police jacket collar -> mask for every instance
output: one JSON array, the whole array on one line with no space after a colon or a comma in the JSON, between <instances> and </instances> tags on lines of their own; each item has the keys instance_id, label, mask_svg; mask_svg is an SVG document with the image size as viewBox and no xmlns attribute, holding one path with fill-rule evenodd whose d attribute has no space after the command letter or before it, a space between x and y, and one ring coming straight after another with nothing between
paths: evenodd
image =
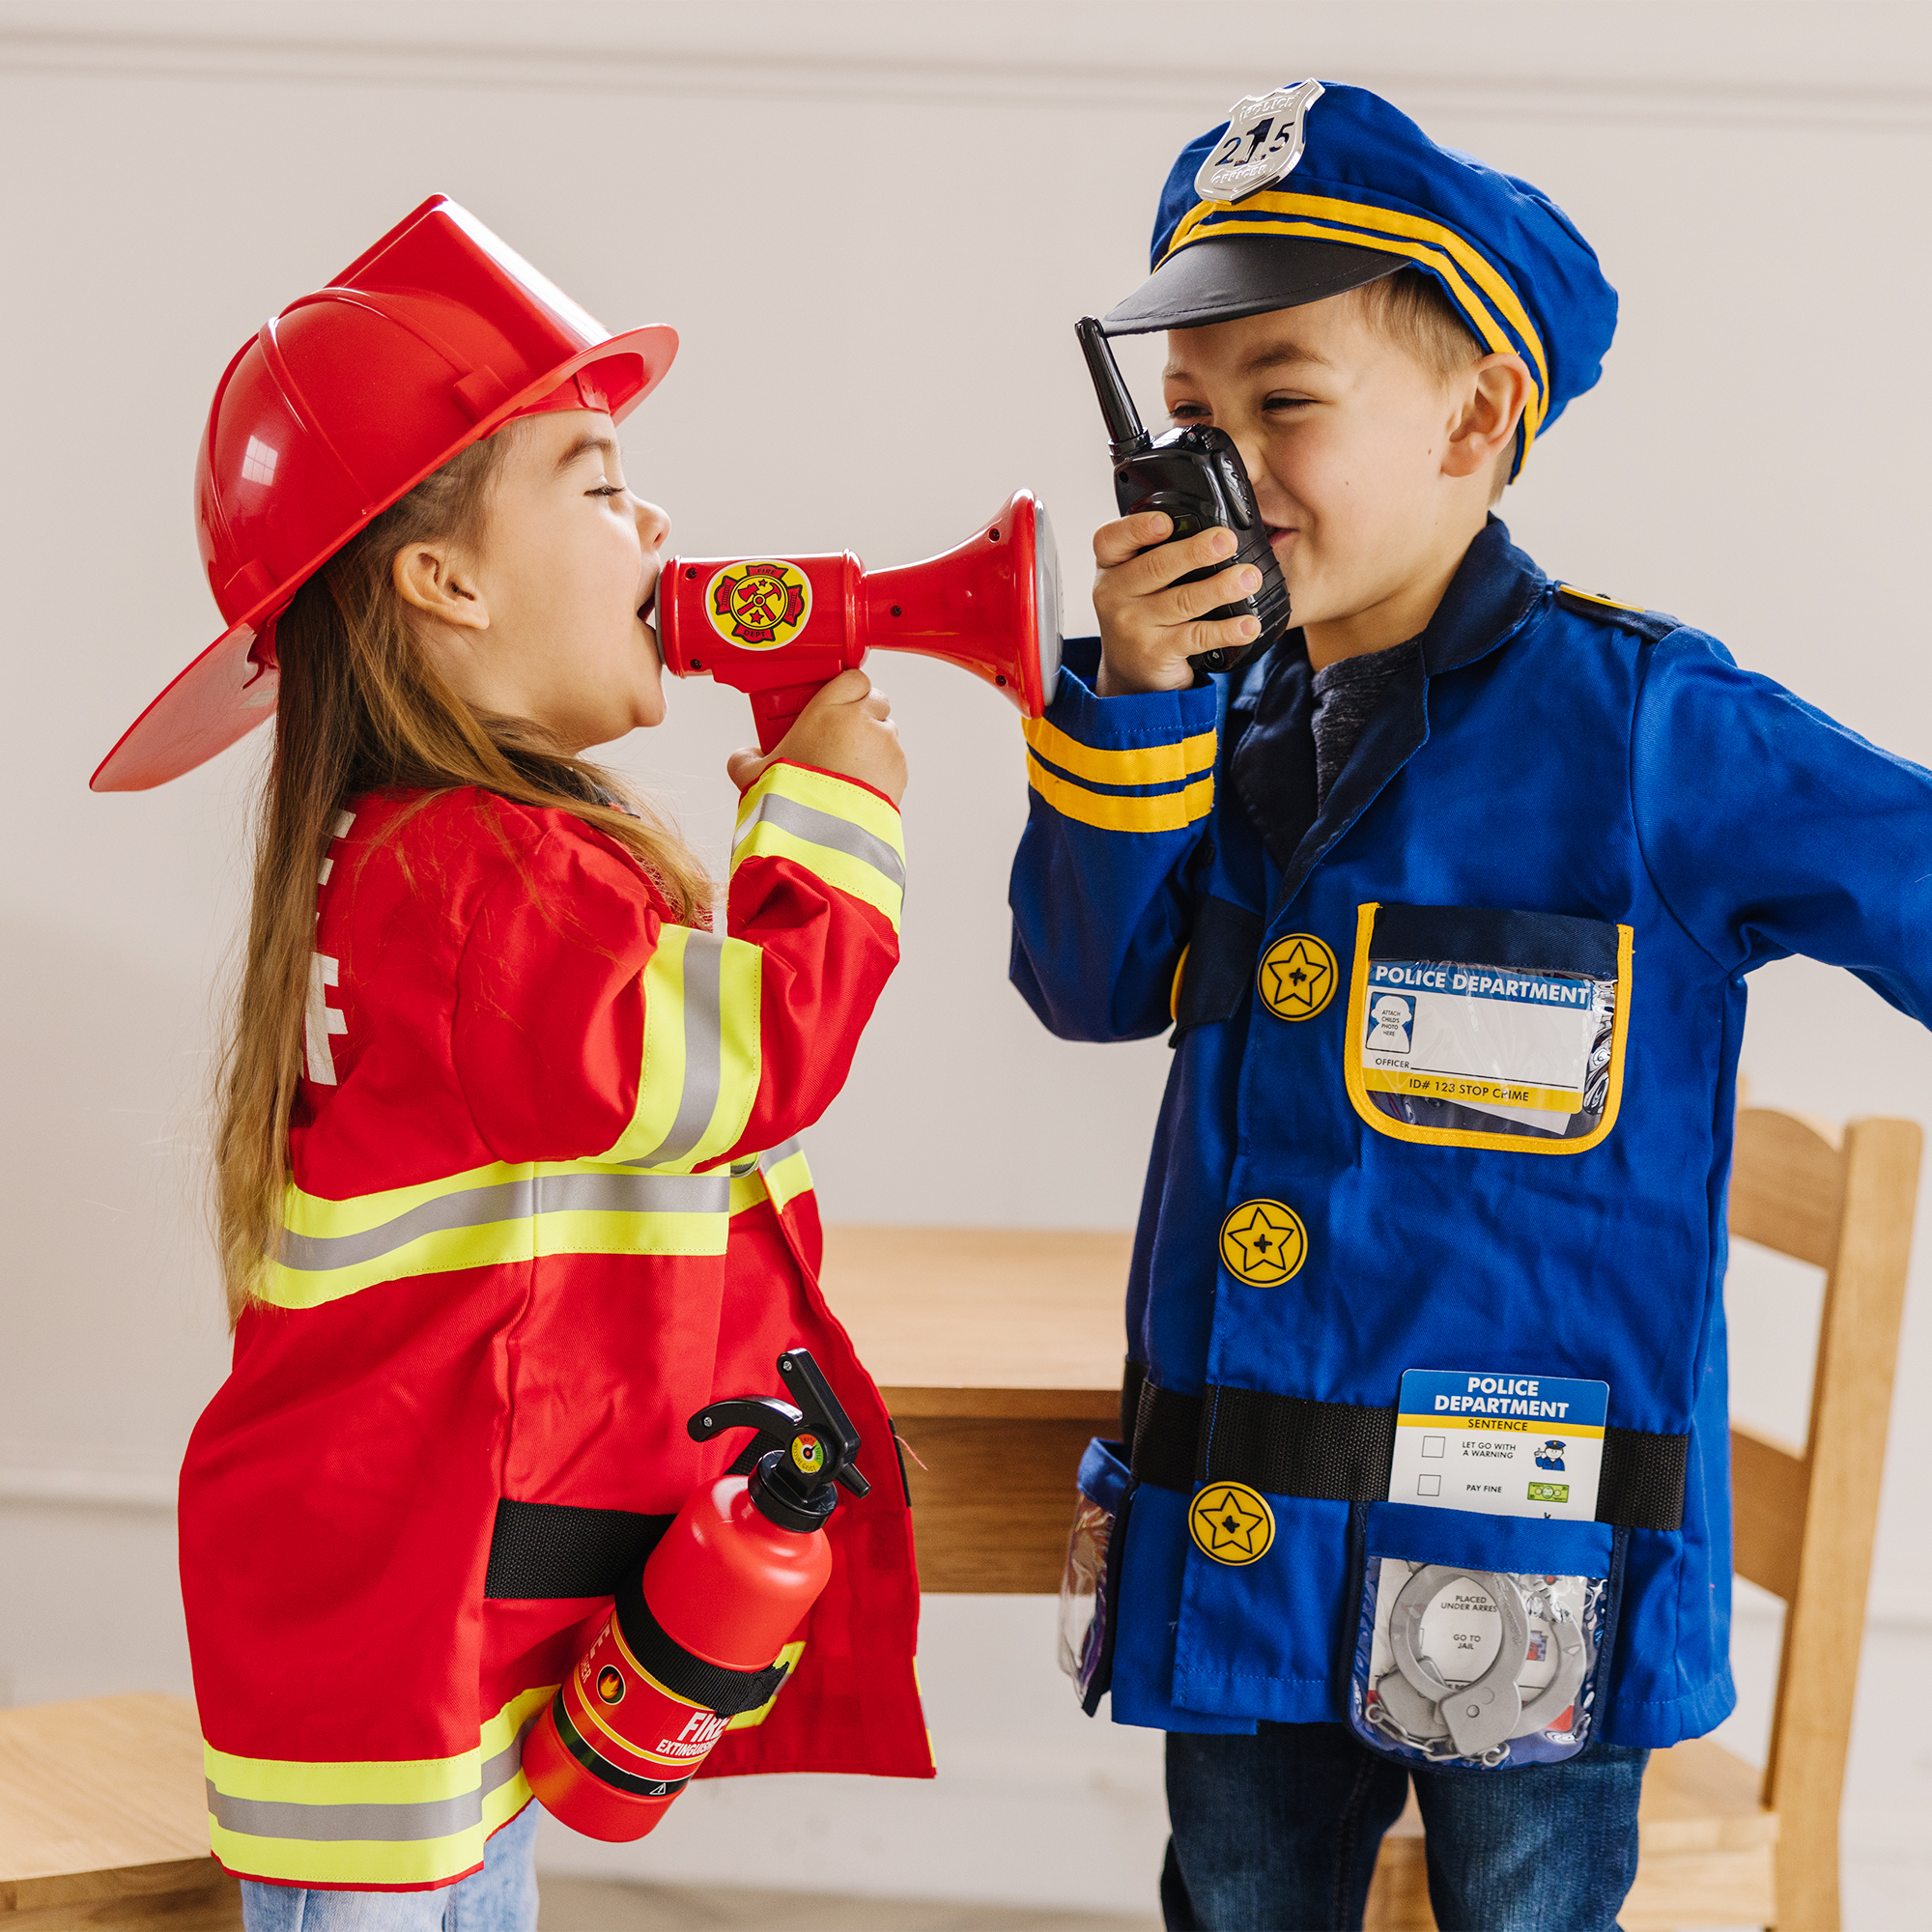
<instances>
[{"instance_id":1,"label":"police jacket collar","mask_svg":"<svg viewBox=\"0 0 1932 1932\"><path fill-rule=\"evenodd\" d=\"M1310 724L1312 679L1304 639L1297 629L1281 638L1243 679L1231 706L1230 777L1236 794L1283 875L1270 907L1269 923L1288 908L1310 873L1428 738L1428 686L1431 679L1473 663L1512 638L1546 596L1548 582L1533 561L1511 544L1506 526L1492 515L1471 544L1423 634L1420 659L1392 684L1318 813L1316 810L1314 753Z\"/></svg>"}]
</instances>

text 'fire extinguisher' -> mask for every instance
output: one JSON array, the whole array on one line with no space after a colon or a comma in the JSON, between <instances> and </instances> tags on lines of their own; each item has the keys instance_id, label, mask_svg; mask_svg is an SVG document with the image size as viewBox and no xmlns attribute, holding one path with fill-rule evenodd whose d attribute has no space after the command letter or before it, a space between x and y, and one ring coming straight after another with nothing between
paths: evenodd
<instances>
[{"instance_id":1,"label":"text 'fire extinguisher'","mask_svg":"<svg viewBox=\"0 0 1932 1932\"><path fill-rule=\"evenodd\" d=\"M870 1487L853 1465L861 1438L809 1351L795 1349L778 1357L777 1370L794 1402L753 1396L712 1404L689 1419L688 1433L701 1442L745 1426L777 1442L746 1475L726 1475L692 1493L637 1577L618 1592L612 1610L526 1740L522 1768L544 1807L576 1832L605 1840L633 1840L650 1832L736 1717L762 1709L775 1697L791 1666L781 1653L829 1579L833 1557L821 1532L837 1504L837 1485L861 1497Z\"/></svg>"}]
</instances>

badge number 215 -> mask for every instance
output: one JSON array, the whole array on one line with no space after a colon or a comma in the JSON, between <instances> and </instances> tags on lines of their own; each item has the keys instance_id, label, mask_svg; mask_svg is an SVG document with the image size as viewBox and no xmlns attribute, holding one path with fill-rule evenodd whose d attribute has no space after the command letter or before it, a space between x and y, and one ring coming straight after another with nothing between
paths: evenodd
<instances>
[{"instance_id":1,"label":"badge number 215","mask_svg":"<svg viewBox=\"0 0 1932 1932\"><path fill-rule=\"evenodd\" d=\"M1269 116L1261 120L1250 128L1231 131L1208 164L1215 169L1231 165L1245 166L1279 154L1293 140L1295 124L1293 115L1277 124L1276 117Z\"/></svg>"}]
</instances>

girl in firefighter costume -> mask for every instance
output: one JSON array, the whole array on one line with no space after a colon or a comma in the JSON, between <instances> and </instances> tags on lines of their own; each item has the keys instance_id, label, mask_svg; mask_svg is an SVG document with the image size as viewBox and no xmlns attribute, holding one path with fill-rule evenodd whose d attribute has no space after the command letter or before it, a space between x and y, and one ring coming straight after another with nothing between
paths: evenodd
<instances>
[{"instance_id":1,"label":"girl in firefighter costume","mask_svg":"<svg viewBox=\"0 0 1932 1932\"><path fill-rule=\"evenodd\" d=\"M235 1327L234 1370L194 1431L181 1480L181 1556L215 1855L243 1879L249 1926L440 1926L456 1882L496 1926L535 1924L529 1851L530 1804L519 1748L581 1640L687 1496L745 1445L695 1445L685 1419L716 1396L771 1390L779 1351L809 1347L862 1433L872 1491L834 1520L835 1575L804 1628L795 1682L726 1734L705 1770L931 1774L912 1668L917 1602L905 1495L877 1392L817 1293L818 1219L798 1135L833 1098L897 952L904 765L883 702L856 671L830 685L770 759L736 754L741 799L723 930L712 932L708 882L670 828L578 754L665 715L649 611L668 520L625 489L612 429L663 378L677 345L668 327L610 335L456 205L436 198L242 348L216 391L196 479L202 550L228 629L148 710L96 773L96 789L142 789L192 769L274 713L244 973L224 1078L216 1150L219 1243Z\"/></svg>"}]
</instances>

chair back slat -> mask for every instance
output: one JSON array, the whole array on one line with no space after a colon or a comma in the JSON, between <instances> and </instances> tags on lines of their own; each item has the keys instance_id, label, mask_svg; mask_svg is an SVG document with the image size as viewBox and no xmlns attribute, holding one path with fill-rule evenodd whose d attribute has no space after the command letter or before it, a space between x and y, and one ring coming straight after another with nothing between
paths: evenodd
<instances>
[{"instance_id":1,"label":"chair back slat","mask_svg":"<svg viewBox=\"0 0 1932 1932\"><path fill-rule=\"evenodd\" d=\"M1795 1115L1765 1109L1741 1109L1737 1116L1729 1211L1731 1233L1829 1270L1835 1259L1843 1192L1843 1153L1827 1135Z\"/></svg>"},{"instance_id":2,"label":"chair back slat","mask_svg":"<svg viewBox=\"0 0 1932 1932\"><path fill-rule=\"evenodd\" d=\"M1734 1499L1734 1567L1737 1573L1789 1604L1797 1591L1811 1470L1803 1452L1746 1426L1734 1424L1730 1432Z\"/></svg>"}]
</instances>

